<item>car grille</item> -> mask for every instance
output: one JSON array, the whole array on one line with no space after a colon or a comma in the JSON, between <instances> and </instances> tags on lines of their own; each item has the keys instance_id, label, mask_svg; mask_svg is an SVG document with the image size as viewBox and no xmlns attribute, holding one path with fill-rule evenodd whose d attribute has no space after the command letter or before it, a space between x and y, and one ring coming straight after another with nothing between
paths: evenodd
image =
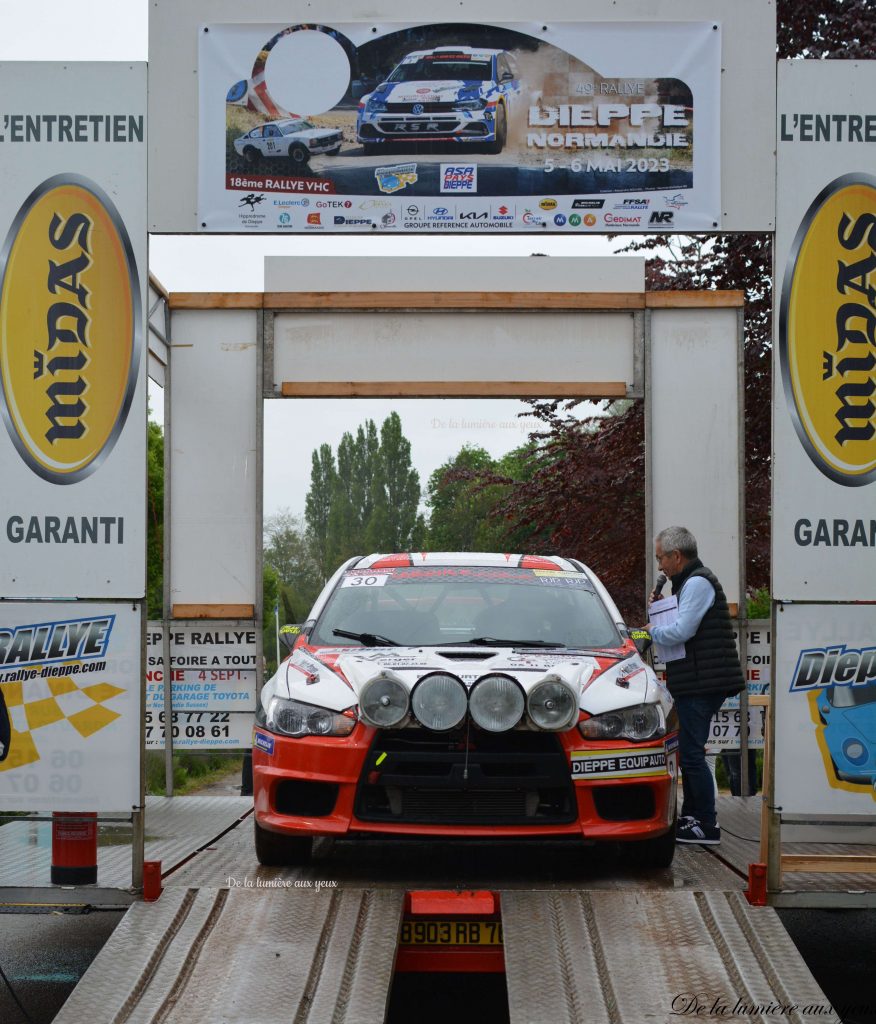
<instances>
[{"instance_id":1,"label":"car grille","mask_svg":"<svg viewBox=\"0 0 876 1024\"><path fill-rule=\"evenodd\" d=\"M454 110L454 104L451 102L435 102L418 104L414 103L398 103L386 103L387 112L394 113L413 113L413 108L415 105L422 108L418 113L425 113L446 112Z\"/></svg>"},{"instance_id":2,"label":"car grille","mask_svg":"<svg viewBox=\"0 0 876 1024\"><path fill-rule=\"evenodd\" d=\"M432 824L525 824L567 823L575 819L576 803L567 760L556 735L516 731L496 735L473 729L468 750L464 730L439 736L418 728L377 734L366 759L356 796L356 816L362 821Z\"/></svg>"}]
</instances>

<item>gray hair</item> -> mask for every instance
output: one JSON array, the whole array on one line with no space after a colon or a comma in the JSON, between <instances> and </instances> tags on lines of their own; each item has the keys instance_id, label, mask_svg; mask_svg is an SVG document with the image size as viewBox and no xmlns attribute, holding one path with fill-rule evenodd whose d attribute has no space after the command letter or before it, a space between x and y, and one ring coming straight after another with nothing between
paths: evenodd
<instances>
[{"instance_id":1,"label":"gray hair","mask_svg":"<svg viewBox=\"0 0 876 1024\"><path fill-rule=\"evenodd\" d=\"M692 559L698 556L697 542L694 536L687 528L680 526L672 526L661 531L654 540L660 543L665 554L676 551L688 559Z\"/></svg>"}]
</instances>

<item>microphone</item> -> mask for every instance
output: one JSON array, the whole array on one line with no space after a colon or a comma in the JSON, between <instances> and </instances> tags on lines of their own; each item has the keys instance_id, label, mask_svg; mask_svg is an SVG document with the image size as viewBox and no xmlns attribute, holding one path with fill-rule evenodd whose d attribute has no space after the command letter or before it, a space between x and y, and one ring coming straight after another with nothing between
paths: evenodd
<instances>
[{"instance_id":1,"label":"microphone","mask_svg":"<svg viewBox=\"0 0 876 1024\"><path fill-rule=\"evenodd\" d=\"M652 601L658 600L661 596L663 588L667 582L667 578L665 574L661 573L656 577L654 588L651 597Z\"/></svg>"}]
</instances>

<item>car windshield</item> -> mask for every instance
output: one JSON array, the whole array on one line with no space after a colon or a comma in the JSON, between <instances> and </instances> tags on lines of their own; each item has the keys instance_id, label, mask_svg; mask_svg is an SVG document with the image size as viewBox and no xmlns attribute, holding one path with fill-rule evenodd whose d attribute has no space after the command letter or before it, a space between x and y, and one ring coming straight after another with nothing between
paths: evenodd
<instances>
[{"instance_id":1,"label":"car windshield","mask_svg":"<svg viewBox=\"0 0 876 1024\"><path fill-rule=\"evenodd\" d=\"M876 703L876 684L857 687L849 686L833 686L826 690L827 699L835 708L849 708L872 703Z\"/></svg>"},{"instance_id":2,"label":"car windshield","mask_svg":"<svg viewBox=\"0 0 876 1024\"><path fill-rule=\"evenodd\" d=\"M285 135L295 134L303 130L309 130L315 127L313 124L305 120L299 120L301 121L291 122L282 126L282 134Z\"/></svg>"},{"instance_id":3,"label":"car windshield","mask_svg":"<svg viewBox=\"0 0 876 1024\"><path fill-rule=\"evenodd\" d=\"M388 81L399 82L457 80L478 81L490 81L492 77L491 60L475 60L447 55L430 55L414 62L401 64L391 74Z\"/></svg>"},{"instance_id":4,"label":"car windshield","mask_svg":"<svg viewBox=\"0 0 876 1024\"><path fill-rule=\"evenodd\" d=\"M356 634L369 634L405 646L452 645L491 638L517 644L553 645L572 649L619 648L623 642L609 613L585 576L579 573L498 566L428 566L370 570L354 569L344 573L318 620L309 640L312 644L334 646L369 646L369 637L358 640L334 634L334 629Z\"/></svg>"}]
</instances>

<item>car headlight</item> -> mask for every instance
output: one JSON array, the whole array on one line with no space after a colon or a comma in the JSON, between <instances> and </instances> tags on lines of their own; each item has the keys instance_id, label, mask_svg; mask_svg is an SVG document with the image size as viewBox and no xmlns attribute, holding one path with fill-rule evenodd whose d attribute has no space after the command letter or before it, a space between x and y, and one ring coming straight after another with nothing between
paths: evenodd
<instances>
[{"instance_id":1,"label":"car headlight","mask_svg":"<svg viewBox=\"0 0 876 1024\"><path fill-rule=\"evenodd\" d=\"M666 720L661 706L657 704L643 704L597 715L579 724L579 731L585 739L617 739L621 738L633 741L640 741L662 737L666 734Z\"/></svg>"},{"instance_id":2,"label":"car headlight","mask_svg":"<svg viewBox=\"0 0 876 1024\"><path fill-rule=\"evenodd\" d=\"M408 690L399 680L382 672L364 684L359 693L360 712L364 720L370 724L379 728L391 728L400 724L408 715L410 704Z\"/></svg>"},{"instance_id":3,"label":"car headlight","mask_svg":"<svg viewBox=\"0 0 876 1024\"><path fill-rule=\"evenodd\" d=\"M377 99L371 99L366 104L366 111L370 113L379 113L386 112L387 106L385 101Z\"/></svg>"},{"instance_id":4,"label":"car headlight","mask_svg":"<svg viewBox=\"0 0 876 1024\"><path fill-rule=\"evenodd\" d=\"M355 718L317 706L274 696L269 703L264 725L269 731L282 735L294 737L313 736L346 736L351 733L356 723Z\"/></svg>"},{"instance_id":5,"label":"car headlight","mask_svg":"<svg viewBox=\"0 0 876 1024\"><path fill-rule=\"evenodd\" d=\"M847 739L843 744L843 752L849 762L857 766L863 765L868 760L868 752L864 744L855 739Z\"/></svg>"},{"instance_id":6,"label":"car headlight","mask_svg":"<svg viewBox=\"0 0 876 1024\"><path fill-rule=\"evenodd\" d=\"M433 731L447 731L456 727L464 720L468 705L468 694L462 681L449 673L437 672L422 677L414 687L411 697L411 705L413 713L420 724Z\"/></svg>"},{"instance_id":7,"label":"car headlight","mask_svg":"<svg viewBox=\"0 0 876 1024\"><path fill-rule=\"evenodd\" d=\"M503 732L513 729L521 719L525 706L525 697L520 685L510 677L496 674L484 676L475 683L469 695L469 706L472 718L479 727L491 732Z\"/></svg>"},{"instance_id":8,"label":"car headlight","mask_svg":"<svg viewBox=\"0 0 876 1024\"><path fill-rule=\"evenodd\" d=\"M527 710L530 718L537 728L548 731L561 731L571 726L578 715L578 696L570 686L558 678L548 678L537 684L530 691L527 698Z\"/></svg>"},{"instance_id":9,"label":"car headlight","mask_svg":"<svg viewBox=\"0 0 876 1024\"><path fill-rule=\"evenodd\" d=\"M455 105L456 109L473 111L482 110L486 107L487 101L483 99L472 99L459 101Z\"/></svg>"}]
</instances>

